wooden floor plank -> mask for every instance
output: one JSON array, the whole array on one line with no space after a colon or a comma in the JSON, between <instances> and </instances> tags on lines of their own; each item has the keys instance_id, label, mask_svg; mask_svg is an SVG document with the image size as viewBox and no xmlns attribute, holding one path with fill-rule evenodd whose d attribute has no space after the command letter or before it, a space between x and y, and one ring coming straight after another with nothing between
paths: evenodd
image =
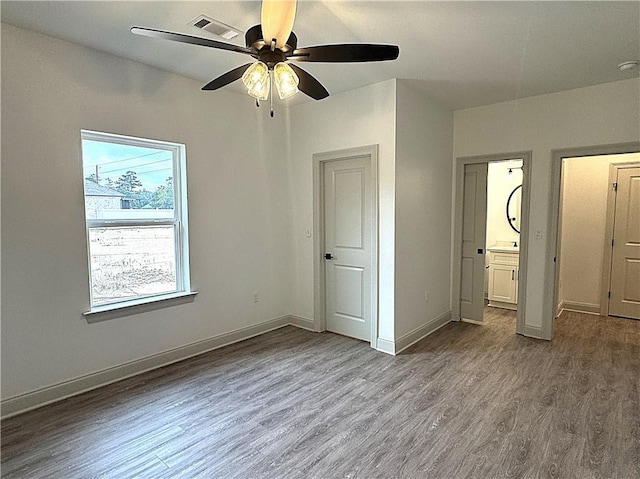
<instances>
[{"instance_id":1,"label":"wooden floor plank","mask_svg":"<svg viewBox=\"0 0 640 479\"><path fill-rule=\"evenodd\" d=\"M490 477L537 478L640 478L640 322L568 312L556 321L554 341L544 342L515 335L515 312L487 307L484 324L451 323L394 358L375 351L365 343L328 333L317 334L287 327L2 421L2 478L118 478L292 478L486 478Z\"/></svg>"}]
</instances>

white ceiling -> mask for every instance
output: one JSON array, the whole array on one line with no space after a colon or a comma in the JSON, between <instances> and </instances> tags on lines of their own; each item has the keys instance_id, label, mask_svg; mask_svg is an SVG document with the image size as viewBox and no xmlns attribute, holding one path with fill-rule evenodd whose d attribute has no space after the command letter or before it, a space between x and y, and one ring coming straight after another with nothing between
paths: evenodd
<instances>
[{"instance_id":1,"label":"white ceiling","mask_svg":"<svg viewBox=\"0 0 640 479\"><path fill-rule=\"evenodd\" d=\"M638 71L623 73L615 67L623 61L640 59L640 2L552 2L360 1L310 1L300 0L294 27L299 46L355 42L399 44L400 56L398 61L372 64L299 64L322 82L332 94L393 78L416 80L415 85L454 110L619 80L638 75ZM246 58L236 53L138 36L129 33L130 26L142 26L216 38L186 24L202 13L245 31L260 20L260 3L256 1L230 1L162 2L140 1L41 2L1 1L1 17L3 22L51 35L194 78L204 83L246 62ZM231 88L240 92L243 86L237 81ZM307 98L303 95L296 95L296 103ZM243 44L244 39L238 36L233 43Z\"/></svg>"}]
</instances>

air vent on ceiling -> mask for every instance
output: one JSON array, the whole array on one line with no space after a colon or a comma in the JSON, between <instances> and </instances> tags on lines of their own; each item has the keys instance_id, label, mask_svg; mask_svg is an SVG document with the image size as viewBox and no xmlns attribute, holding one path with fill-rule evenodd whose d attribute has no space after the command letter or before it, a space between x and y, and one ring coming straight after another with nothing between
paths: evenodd
<instances>
[{"instance_id":1,"label":"air vent on ceiling","mask_svg":"<svg viewBox=\"0 0 640 479\"><path fill-rule=\"evenodd\" d=\"M240 30L213 19L205 15L201 15L188 23L197 28L229 40L240 34Z\"/></svg>"}]
</instances>

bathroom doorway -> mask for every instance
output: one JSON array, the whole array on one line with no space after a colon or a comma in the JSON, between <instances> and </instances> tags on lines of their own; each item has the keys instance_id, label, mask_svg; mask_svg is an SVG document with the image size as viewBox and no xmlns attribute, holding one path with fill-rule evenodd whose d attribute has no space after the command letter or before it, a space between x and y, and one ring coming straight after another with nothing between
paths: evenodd
<instances>
[{"instance_id":1,"label":"bathroom doorway","mask_svg":"<svg viewBox=\"0 0 640 479\"><path fill-rule=\"evenodd\" d=\"M526 334L524 325L526 281L527 231L529 204L529 172L531 157L530 151L511 154L458 158L456 166L456 190L454 223L453 292L452 319L482 324L486 314L495 311L514 311L516 333Z\"/></svg>"},{"instance_id":2,"label":"bathroom doorway","mask_svg":"<svg viewBox=\"0 0 640 479\"><path fill-rule=\"evenodd\" d=\"M517 311L518 297L519 255L520 247L522 182L523 176L523 162L520 158L511 160L490 162L488 166L487 183L486 244L484 287L485 308L499 308Z\"/></svg>"}]
</instances>

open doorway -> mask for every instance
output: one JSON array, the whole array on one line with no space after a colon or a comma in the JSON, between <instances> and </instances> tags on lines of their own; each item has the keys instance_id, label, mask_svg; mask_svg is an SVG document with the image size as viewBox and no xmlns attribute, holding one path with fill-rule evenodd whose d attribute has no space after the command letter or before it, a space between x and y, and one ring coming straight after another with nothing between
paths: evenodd
<instances>
[{"instance_id":1,"label":"open doorway","mask_svg":"<svg viewBox=\"0 0 640 479\"><path fill-rule=\"evenodd\" d=\"M486 300L484 312L487 313L487 308L498 308L516 311L518 302L518 287L521 220L521 206L523 170L523 163L521 159L514 159L501 162L492 162L488 164L487 186L486 245L484 292Z\"/></svg>"},{"instance_id":2,"label":"open doorway","mask_svg":"<svg viewBox=\"0 0 640 479\"><path fill-rule=\"evenodd\" d=\"M526 268L529 197L529 172L531 157L530 151L517 153L458 158L456 168L456 197L454 226L453 291L452 319L482 323L487 313L512 309L516 333L525 334L524 322L526 291Z\"/></svg>"},{"instance_id":3,"label":"open doorway","mask_svg":"<svg viewBox=\"0 0 640 479\"><path fill-rule=\"evenodd\" d=\"M558 220L556 298L556 316L568 311L606 316L608 315L640 320L640 153L568 157L561 159L561 183Z\"/></svg>"},{"instance_id":4,"label":"open doorway","mask_svg":"<svg viewBox=\"0 0 640 479\"><path fill-rule=\"evenodd\" d=\"M542 329L542 337L552 340L554 320L557 316L559 302L558 301L559 265L558 261L561 245L559 240L561 191L562 181L561 175L564 158L594 157L606 155L620 155L630 153L640 153L640 142L625 143L561 149L552 151L551 173L551 197L549 203L549 215L550 219L547 249L552 253L547 256L545 267L545 285Z\"/></svg>"}]
</instances>

